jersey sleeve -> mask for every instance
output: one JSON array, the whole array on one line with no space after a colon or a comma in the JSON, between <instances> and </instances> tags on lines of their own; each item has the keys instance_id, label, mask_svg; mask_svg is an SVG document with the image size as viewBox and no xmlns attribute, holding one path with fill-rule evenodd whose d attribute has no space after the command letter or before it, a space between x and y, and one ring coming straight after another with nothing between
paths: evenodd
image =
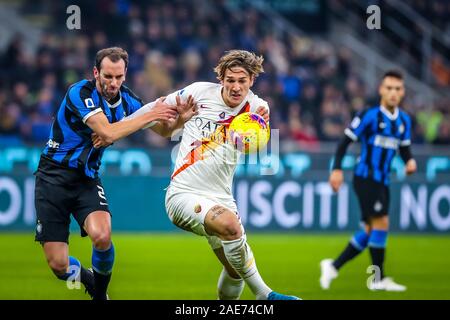
<instances>
[{"instance_id":1,"label":"jersey sleeve","mask_svg":"<svg viewBox=\"0 0 450 320\"><path fill-rule=\"evenodd\" d=\"M151 111L155 106L158 99L148 103L144 105L141 100L137 98L135 103L133 107L129 107L134 109L129 111L132 113L123 118L122 121L127 121L135 118L143 114ZM172 93L166 96L165 102L170 105L176 105L176 96L181 95L184 101L189 95L188 91L185 89L189 88L187 86L186 88ZM152 128L158 121L152 121L142 129Z\"/></svg>"},{"instance_id":2,"label":"jersey sleeve","mask_svg":"<svg viewBox=\"0 0 450 320\"><path fill-rule=\"evenodd\" d=\"M258 109L260 107L261 107L265 108L268 113L270 114L270 109L268 103L264 100L255 95L253 99L251 104L250 111L251 112L255 113Z\"/></svg>"},{"instance_id":3,"label":"jersey sleeve","mask_svg":"<svg viewBox=\"0 0 450 320\"><path fill-rule=\"evenodd\" d=\"M142 100L128 88L126 86L125 88L125 95L124 93L125 99L127 100L129 111L128 109L130 115L134 113L141 108L144 104Z\"/></svg>"},{"instance_id":4,"label":"jersey sleeve","mask_svg":"<svg viewBox=\"0 0 450 320\"><path fill-rule=\"evenodd\" d=\"M143 105L127 116L121 119L121 121L128 121L144 114L151 111L152 109L155 105L157 101L156 99L155 101L153 101L144 105ZM146 125L143 129L150 128L155 125L157 121L152 121Z\"/></svg>"},{"instance_id":5,"label":"jersey sleeve","mask_svg":"<svg viewBox=\"0 0 450 320\"><path fill-rule=\"evenodd\" d=\"M183 92L184 88L183 90L175 91L177 92L172 92L171 94L167 95L165 102L170 105L176 105L176 96L180 96L184 99L181 100L183 100L187 99L187 97L185 98Z\"/></svg>"},{"instance_id":6,"label":"jersey sleeve","mask_svg":"<svg viewBox=\"0 0 450 320\"><path fill-rule=\"evenodd\" d=\"M89 117L103 111L97 102L96 104L92 96L92 91L87 88L83 86L81 87L76 86L69 89L67 96L67 101L66 106L75 114L85 123Z\"/></svg>"},{"instance_id":7,"label":"jersey sleeve","mask_svg":"<svg viewBox=\"0 0 450 320\"><path fill-rule=\"evenodd\" d=\"M154 107L155 106L158 99L155 100L144 105L141 100L136 99L135 105L133 107L129 107L134 109L130 110L131 114L130 114L122 119L122 121L127 121L135 118L143 114L151 111ZM179 90L170 94L166 97L165 102L170 105L176 105L176 97L177 95L181 95L183 90ZM146 126L142 128L145 129L153 127L157 122L158 121L152 121L146 125ZM185 98L187 99L188 94Z\"/></svg>"},{"instance_id":8,"label":"jersey sleeve","mask_svg":"<svg viewBox=\"0 0 450 320\"><path fill-rule=\"evenodd\" d=\"M400 146L402 146L402 147L411 145L411 120L409 116L407 115L406 114L404 118L403 116L404 122L404 126L402 136L401 134Z\"/></svg>"},{"instance_id":9,"label":"jersey sleeve","mask_svg":"<svg viewBox=\"0 0 450 320\"><path fill-rule=\"evenodd\" d=\"M349 127L346 128L344 132L348 137L354 141L358 141L365 131L370 124L372 119L371 120L370 113L368 112L359 112L353 119Z\"/></svg>"},{"instance_id":10,"label":"jersey sleeve","mask_svg":"<svg viewBox=\"0 0 450 320\"><path fill-rule=\"evenodd\" d=\"M184 88L174 92L170 94L166 97L166 103L170 105L176 105L176 96L180 96L182 101L186 101L188 99L189 95L193 95L194 99L198 97L198 94L201 90L201 84L197 83L192 83L194 84L189 85Z\"/></svg>"}]
</instances>

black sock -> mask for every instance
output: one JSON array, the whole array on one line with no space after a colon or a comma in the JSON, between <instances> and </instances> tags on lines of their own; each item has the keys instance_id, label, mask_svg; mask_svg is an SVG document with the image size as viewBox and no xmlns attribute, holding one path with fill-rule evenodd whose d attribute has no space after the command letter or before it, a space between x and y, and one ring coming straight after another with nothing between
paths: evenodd
<instances>
[{"instance_id":1,"label":"black sock","mask_svg":"<svg viewBox=\"0 0 450 320\"><path fill-rule=\"evenodd\" d=\"M357 256L361 251L354 247L352 243L350 241L347 246L337 259L333 261L333 266L338 270L347 262Z\"/></svg>"},{"instance_id":2,"label":"black sock","mask_svg":"<svg viewBox=\"0 0 450 320\"><path fill-rule=\"evenodd\" d=\"M384 278L384 271L383 267L385 255L385 248L379 248L371 247L369 246L370 253L372 260L372 264L378 267L380 271L380 280Z\"/></svg>"},{"instance_id":3,"label":"black sock","mask_svg":"<svg viewBox=\"0 0 450 320\"><path fill-rule=\"evenodd\" d=\"M92 272L86 269L82 266L81 267L80 276L80 280L86 288L94 288L95 283L94 280L94 276Z\"/></svg>"},{"instance_id":4,"label":"black sock","mask_svg":"<svg viewBox=\"0 0 450 320\"><path fill-rule=\"evenodd\" d=\"M111 273L107 275L104 275L99 273L94 270L95 289L94 300L106 300L107 298L106 294L107 288L111 278Z\"/></svg>"}]
</instances>

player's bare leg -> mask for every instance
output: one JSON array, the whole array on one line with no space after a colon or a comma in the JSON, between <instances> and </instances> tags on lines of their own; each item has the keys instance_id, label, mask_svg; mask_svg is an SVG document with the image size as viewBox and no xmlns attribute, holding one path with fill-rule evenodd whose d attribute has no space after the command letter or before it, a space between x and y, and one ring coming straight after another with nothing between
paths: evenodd
<instances>
[{"instance_id":1,"label":"player's bare leg","mask_svg":"<svg viewBox=\"0 0 450 320\"><path fill-rule=\"evenodd\" d=\"M210 209L205 218L204 225L207 232L220 238L223 246L224 254L230 264L233 268L245 281L251 290L255 295L257 299L270 299L274 298L283 299L297 299L299 298L289 296L281 295L274 292L267 286L258 272L252 250L246 241L246 237L243 233L243 228L236 214L224 207L217 205Z\"/></svg>"},{"instance_id":2,"label":"player's bare leg","mask_svg":"<svg viewBox=\"0 0 450 320\"><path fill-rule=\"evenodd\" d=\"M229 263L224 252L223 247L214 250L214 252L224 267L220 275L218 282L218 299L223 300L238 300L245 286L245 282Z\"/></svg>"},{"instance_id":3,"label":"player's bare leg","mask_svg":"<svg viewBox=\"0 0 450 320\"><path fill-rule=\"evenodd\" d=\"M114 246L111 240L111 218L109 212L103 211L95 211L88 215L84 223L84 228L91 239L93 244L92 261L92 266L94 271L95 285L95 289L94 300L107 300L107 288L110 281L115 255Z\"/></svg>"},{"instance_id":4,"label":"player's bare leg","mask_svg":"<svg viewBox=\"0 0 450 320\"><path fill-rule=\"evenodd\" d=\"M49 266L53 272L57 277L62 276L66 273L69 266L68 247L67 243L63 242L44 242L43 245L44 253L46 257Z\"/></svg>"},{"instance_id":5,"label":"player's bare leg","mask_svg":"<svg viewBox=\"0 0 450 320\"><path fill-rule=\"evenodd\" d=\"M79 281L84 284L86 290L91 296L93 295L94 281L94 276L90 271L84 268L76 258L68 255L69 253L68 244L64 242L44 242L43 247L44 253L50 268L58 279L65 281Z\"/></svg>"}]
</instances>

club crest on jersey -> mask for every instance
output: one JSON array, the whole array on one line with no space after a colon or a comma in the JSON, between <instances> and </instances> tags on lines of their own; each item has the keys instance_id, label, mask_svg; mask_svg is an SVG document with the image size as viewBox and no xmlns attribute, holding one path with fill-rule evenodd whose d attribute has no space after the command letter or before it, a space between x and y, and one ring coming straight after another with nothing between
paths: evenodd
<instances>
[{"instance_id":1,"label":"club crest on jersey","mask_svg":"<svg viewBox=\"0 0 450 320\"><path fill-rule=\"evenodd\" d=\"M386 127L386 123L382 122L380 122L379 127L381 129L387 128Z\"/></svg>"},{"instance_id":2,"label":"club crest on jersey","mask_svg":"<svg viewBox=\"0 0 450 320\"><path fill-rule=\"evenodd\" d=\"M36 228L37 233L40 234L42 233L42 230L43 228L41 223L38 219L37 223Z\"/></svg>"},{"instance_id":3,"label":"club crest on jersey","mask_svg":"<svg viewBox=\"0 0 450 320\"><path fill-rule=\"evenodd\" d=\"M374 206L374 209L376 212L380 212L381 211L383 207L381 202L379 201L377 201Z\"/></svg>"},{"instance_id":4,"label":"club crest on jersey","mask_svg":"<svg viewBox=\"0 0 450 320\"><path fill-rule=\"evenodd\" d=\"M404 133L405 129L404 125L402 123L399 127L399 133L402 134Z\"/></svg>"}]
</instances>

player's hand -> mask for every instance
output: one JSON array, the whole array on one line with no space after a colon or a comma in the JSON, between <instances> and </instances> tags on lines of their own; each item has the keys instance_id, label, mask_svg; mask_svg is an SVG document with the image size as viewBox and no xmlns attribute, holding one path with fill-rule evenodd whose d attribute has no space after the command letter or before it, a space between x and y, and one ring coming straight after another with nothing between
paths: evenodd
<instances>
[{"instance_id":1,"label":"player's hand","mask_svg":"<svg viewBox=\"0 0 450 320\"><path fill-rule=\"evenodd\" d=\"M168 105L170 104L165 103L165 97L161 97L156 102L154 107L153 107L148 114L152 115L151 116L153 121L171 122L172 121L176 119L178 115L178 112L176 106Z\"/></svg>"},{"instance_id":2,"label":"player's hand","mask_svg":"<svg viewBox=\"0 0 450 320\"><path fill-rule=\"evenodd\" d=\"M194 100L194 99L190 94L186 102L182 102L181 98L178 94L176 97L176 108L182 121L182 123L184 123L191 119L193 116L198 115L198 109L197 104Z\"/></svg>"},{"instance_id":3,"label":"player's hand","mask_svg":"<svg viewBox=\"0 0 450 320\"><path fill-rule=\"evenodd\" d=\"M266 123L269 123L270 118L269 113L267 109L267 108L261 106L257 108L256 113L261 116L262 116Z\"/></svg>"},{"instance_id":4,"label":"player's hand","mask_svg":"<svg viewBox=\"0 0 450 320\"><path fill-rule=\"evenodd\" d=\"M93 144L94 148L106 147L110 145L109 143L108 143L104 140L98 135L94 132L95 133L92 133L91 137Z\"/></svg>"},{"instance_id":5,"label":"player's hand","mask_svg":"<svg viewBox=\"0 0 450 320\"><path fill-rule=\"evenodd\" d=\"M417 165L415 159L410 159L406 164L405 169L405 173L408 175L410 175L416 172L417 170Z\"/></svg>"},{"instance_id":6,"label":"player's hand","mask_svg":"<svg viewBox=\"0 0 450 320\"><path fill-rule=\"evenodd\" d=\"M329 178L329 182L331 187L334 192L338 192L339 189L343 182L343 171L340 169L336 169L332 171Z\"/></svg>"}]
</instances>

